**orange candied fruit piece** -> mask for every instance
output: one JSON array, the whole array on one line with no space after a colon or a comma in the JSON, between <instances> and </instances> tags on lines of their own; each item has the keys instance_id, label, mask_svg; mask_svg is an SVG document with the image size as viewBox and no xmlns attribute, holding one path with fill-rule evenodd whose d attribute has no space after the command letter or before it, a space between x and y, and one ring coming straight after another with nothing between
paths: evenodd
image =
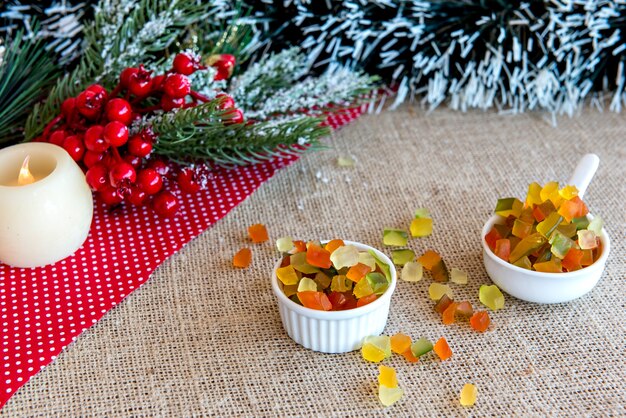
<instances>
[{"instance_id":1,"label":"orange candied fruit piece","mask_svg":"<svg viewBox=\"0 0 626 418\"><path fill-rule=\"evenodd\" d=\"M316 245L309 245L306 251L306 262L313 266L327 269L331 267L332 263L331 264L330 254L328 251Z\"/></svg>"},{"instance_id":2,"label":"orange candied fruit piece","mask_svg":"<svg viewBox=\"0 0 626 418\"><path fill-rule=\"evenodd\" d=\"M357 307L361 307L366 305L374 301L378 298L378 295L374 294L370 294L372 295L365 296L357 300Z\"/></svg>"},{"instance_id":3,"label":"orange candied fruit piece","mask_svg":"<svg viewBox=\"0 0 626 418\"><path fill-rule=\"evenodd\" d=\"M501 236L500 232L494 227L492 227L488 234L485 235L485 240L489 247L492 251L495 250L496 242L501 239L502 239L506 237Z\"/></svg>"},{"instance_id":4,"label":"orange candied fruit piece","mask_svg":"<svg viewBox=\"0 0 626 418\"><path fill-rule=\"evenodd\" d=\"M329 299L326 294L322 292L312 291L305 291L297 293L298 298L303 305L308 308L319 310L328 311L332 310L332 305Z\"/></svg>"},{"instance_id":5,"label":"orange candied fruit piece","mask_svg":"<svg viewBox=\"0 0 626 418\"><path fill-rule=\"evenodd\" d=\"M436 252L431 250L427 250L418 260L426 270L432 270L433 266L435 266L440 260L441 262L441 256Z\"/></svg>"},{"instance_id":6,"label":"orange candied fruit piece","mask_svg":"<svg viewBox=\"0 0 626 418\"><path fill-rule=\"evenodd\" d=\"M496 241L496 243L494 252L496 256L509 263L509 259L511 250L511 241L508 239L501 239Z\"/></svg>"},{"instance_id":7,"label":"orange candied fruit piece","mask_svg":"<svg viewBox=\"0 0 626 418\"><path fill-rule=\"evenodd\" d=\"M259 243L267 241L269 239L266 227L262 224L253 224L248 229L248 233L250 237L254 243Z\"/></svg>"},{"instance_id":8,"label":"orange candied fruit piece","mask_svg":"<svg viewBox=\"0 0 626 418\"><path fill-rule=\"evenodd\" d=\"M488 313L485 311L479 311L474 313L470 320L470 324L473 329L479 332L483 332L486 331L490 323L490 319Z\"/></svg>"},{"instance_id":9,"label":"orange candied fruit piece","mask_svg":"<svg viewBox=\"0 0 626 418\"><path fill-rule=\"evenodd\" d=\"M442 361L444 361L448 359L452 356L452 351L449 346L445 338L441 337L433 346L433 350L438 356Z\"/></svg>"},{"instance_id":10,"label":"orange candied fruit piece","mask_svg":"<svg viewBox=\"0 0 626 418\"><path fill-rule=\"evenodd\" d=\"M367 273L371 272L371 268L365 264L359 263L351 267L350 267L346 275L347 278L355 282L359 282Z\"/></svg>"},{"instance_id":11,"label":"orange candied fruit piece","mask_svg":"<svg viewBox=\"0 0 626 418\"><path fill-rule=\"evenodd\" d=\"M568 272L578 270L582 268L583 251L572 247L567 253L565 257L563 258L562 263L562 267L566 269Z\"/></svg>"},{"instance_id":12,"label":"orange candied fruit piece","mask_svg":"<svg viewBox=\"0 0 626 418\"><path fill-rule=\"evenodd\" d=\"M390 337L391 346L391 350L395 353L402 354L408 350L410 351L410 346L412 342L411 337L402 333L398 333Z\"/></svg>"},{"instance_id":13,"label":"orange candied fruit piece","mask_svg":"<svg viewBox=\"0 0 626 418\"><path fill-rule=\"evenodd\" d=\"M304 252L307 250L306 244L304 241L300 240L296 240L292 242L294 243L295 253Z\"/></svg>"},{"instance_id":14,"label":"orange candied fruit piece","mask_svg":"<svg viewBox=\"0 0 626 418\"><path fill-rule=\"evenodd\" d=\"M331 254L338 248L345 245L344 241L340 239L334 239L330 241L323 247Z\"/></svg>"},{"instance_id":15,"label":"orange candied fruit piece","mask_svg":"<svg viewBox=\"0 0 626 418\"><path fill-rule=\"evenodd\" d=\"M412 363L415 363L419 361L419 357L416 357L412 352L410 348L408 349L402 353L402 356L408 361Z\"/></svg>"},{"instance_id":16,"label":"orange candied fruit piece","mask_svg":"<svg viewBox=\"0 0 626 418\"><path fill-rule=\"evenodd\" d=\"M444 325L450 325L454 323L455 321L455 314L457 309L458 303L456 302L452 302L444 311L442 315L442 321Z\"/></svg>"},{"instance_id":17,"label":"orange candied fruit piece","mask_svg":"<svg viewBox=\"0 0 626 418\"><path fill-rule=\"evenodd\" d=\"M235 254L233 258L233 266L240 268L246 268L250 265L252 258L252 251L248 248L243 248Z\"/></svg>"}]
</instances>

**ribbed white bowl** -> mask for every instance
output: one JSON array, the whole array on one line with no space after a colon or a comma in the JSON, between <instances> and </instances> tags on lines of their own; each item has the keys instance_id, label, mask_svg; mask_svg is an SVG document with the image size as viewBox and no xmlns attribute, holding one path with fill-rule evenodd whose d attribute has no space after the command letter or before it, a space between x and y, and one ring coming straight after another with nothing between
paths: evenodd
<instances>
[{"instance_id":1,"label":"ribbed white bowl","mask_svg":"<svg viewBox=\"0 0 626 418\"><path fill-rule=\"evenodd\" d=\"M281 259L275 264L272 276L272 288L278 300L279 311L283 325L288 335L297 343L311 350L327 353L342 353L356 350L360 348L364 337L381 334L386 324L390 307L390 299L395 288L397 279L395 267L388 257L374 248L363 244L349 241L344 241L346 245L352 245L361 250L373 250L378 257L390 266L391 276L391 283L387 291L375 301L362 307L341 311L323 311L307 308L292 301L282 292L275 272L280 267Z\"/></svg>"}]
</instances>

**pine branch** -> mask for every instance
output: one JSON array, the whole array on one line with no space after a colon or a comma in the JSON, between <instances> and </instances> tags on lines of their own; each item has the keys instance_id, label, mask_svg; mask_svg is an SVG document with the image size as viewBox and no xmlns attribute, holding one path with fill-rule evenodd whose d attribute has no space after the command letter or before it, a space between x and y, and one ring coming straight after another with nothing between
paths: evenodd
<instances>
[{"instance_id":1,"label":"pine branch","mask_svg":"<svg viewBox=\"0 0 626 418\"><path fill-rule=\"evenodd\" d=\"M223 120L228 120L227 111L216 110L216 102L211 102L192 108L181 110L173 114L167 114L148 121L159 138L154 148L156 153L177 162L186 163L196 160L210 160L219 165L226 166L245 165L259 162L281 156L298 154L319 147L318 139L330 133L330 128L321 125L323 119L301 116L256 123L224 126Z\"/></svg>"},{"instance_id":2,"label":"pine branch","mask_svg":"<svg viewBox=\"0 0 626 418\"><path fill-rule=\"evenodd\" d=\"M7 46L4 54L0 53L0 146L21 140L23 136L23 127L28 114L34 103L41 99L45 91L52 83L58 73L58 69L54 63L53 58L45 51L45 44L41 39L35 40L24 39L24 31L18 31L13 39L5 39ZM4 49L2 45L3 41L0 41L0 49ZM36 24L34 30L39 29Z\"/></svg>"}]
</instances>

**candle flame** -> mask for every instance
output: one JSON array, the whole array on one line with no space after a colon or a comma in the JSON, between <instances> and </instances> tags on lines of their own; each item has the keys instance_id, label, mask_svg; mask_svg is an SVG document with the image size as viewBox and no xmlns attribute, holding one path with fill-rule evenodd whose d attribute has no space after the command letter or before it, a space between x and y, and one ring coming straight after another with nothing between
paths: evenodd
<instances>
[{"instance_id":1,"label":"candle flame","mask_svg":"<svg viewBox=\"0 0 626 418\"><path fill-rule=\"evenodd\" d=\"M21 166L18 178L18 185L26 185L35 182L35 177L30 173L29 167L30 155L27 155L23 162L22 166Z\"/></svg>"}]
</instances>

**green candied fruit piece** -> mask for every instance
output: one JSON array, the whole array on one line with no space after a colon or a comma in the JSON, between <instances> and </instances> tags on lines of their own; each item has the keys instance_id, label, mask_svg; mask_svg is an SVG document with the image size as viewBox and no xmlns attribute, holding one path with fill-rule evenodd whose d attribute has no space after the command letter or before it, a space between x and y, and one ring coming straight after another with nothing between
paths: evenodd
<instances>
[{"instance_id":1,"label":"green candied fruit piece","mask_svg":"<svg viewBox=\"0 0 626 418\"><path fill-rule=\"evenodd\" d=\"M494 212L499 215L505 217L512 215L518 218L523 208L523 203L519 199L515 198L503 198L498 200Z\"/></svg>"},{"instance_id":2,"label":"green candied fruit piece","mask_svg":"<svg viewBox=\"0 0 626 418\"><path fill-rule=\"evenodd\" d=\"M538 250L537 255L537 259L536 257L535 263L539 263L549 261L551 260L553 255L550 249L551 249L551 245L549 244L545 244L542 248Z\"/></svg>"},{"instance_id":3,"label":"green candied fruit piece","mask_svg":"<svg viewBox=\"0 0 626 418\"><path fill-rule=\"evenodd\" d=\"M589 224L586 230L593 231L597 237L600 235L603 227L604 222L602 218L598 216L595 216Z\"/></svg>"},{"instance_id":4,"label":"green candied fruit piece","mask_svg":"<svg viewBox=\"0 0 626 418\"><path fill-rule=\"evenodd\" d=\"M419 208L415 210L414 218L430 218L431 216L429 210L426 208Z\"/></svg>"},{"instance_id":5,"label":"green candied fruit piece","mask_svg":"<svg viewBox=\"0 0 626 418\"><path fill-rule=\"evenodd\" d=\"M290 265L292 265L295 270L299 271L304 274L313 274L321 271L320 269L307 263L306 258L306 252L300 252L290 256Z\"/></svg>"},{"instance_id":6,"label":"green candied fruit piece","mask_svg":"<svg viewBox=\"0 0 626 418\"><path fill-rule=\"evenodd\" d=\"M505 303L504 296L496 285L481 285L479 291L479 299L481 303L489 308L494 311L498 310L503 308Z\"/></svg>"},{"instance_id":7,"label":"green candied fruit piece","mask_svg":"<svg viewBox=\"0 0 626 418\"><path fill-rule=\"evenodd\" d=\"M532 270L532 264L530 260L527 256L525 256L521 258L514 263L512 264L518 267L530 270Z\"/></svg>"},{"instance_id":8,"label":"green candied fruit piece","mask_svg":"<svg viewBox=\"0 0 626 418\"><path fill-rule=\"evenodd\" d=\"M420 281L423 277L423 267L421 263L412 261L405 264L401 272L401 277L404 281L415 282Z\"/></svg>"},{"instance_id":9,"label":"green candied fruit piece","mask_svg":"<svg viewBox=\"0 0 626 418\"><path fill-rule=\"evenodd\" d=\"M548 217L538 224L536 228L537 232L541 234L542 236L546 238L550 237L552 233L559 225L563 221L563 217L558 214L558 212L552 212Z\"/></svg>"},{"instance_id":10,"label":"green candied fruit piece","mask_svg":"<svg viewBox=\"0 0 626 418\"><path fill-rule=\"evenodd\" d=\"M415 357L419 357L433 350L433 344L428 340L424 338L421 338L411 344L410 348L412 353Z\"/></svg>"},{"instance_id":11,"label":"green candied fruit piece","mask_svg":"<svg viewBox=\"0 0 626 418\"><path fill-rule=\"evenodd\" d=\"M576 226L576 230L580 230L587 229L590 223L587 217L585 216L581 216L583 217L573 218L571 222Z\"/></svg>"},{"instance_id":12,"label":"green candied fruit piece","mask_svg":"<svg viewBox=\"0 0 626 418\"><path fill-rule=\"evenodd\" d=\"M276 246L279 252L284 253L291 251L294 247L293 241L292 237L281 237L276 240Z\"/></svg>"},{"instance_id":13,"label":"green candied fruit piece","mask_svg":"<svg viewBox=\"0 0 626 418\"><path fill-rule=\"evenodd\" d=\"M361 279L356 284L353 289L353 293L356 298L359 299L370 295L374 293L374 291L371 286L369 281L367 280Z\"/></svg>"},{"instance_id":14,"label":"green candied fruit piece","mask_svg":"<svg viewBox=\"0 0 626 418\"><path fill-rule=\"evenodd\" d=\"M408 241L408 234L406 231L399 229L385 228L383 234L383 244L389 246L406 246Z\"/></svg>"},{"instance_id":15,"label":"green candied fruit piece","mask_svg":"<svg viewBox=\"0 0 626 418\"><path fill-rule=\"evenodd\" d=\"M387 263L377 256L375 252L372 250L368 250L369 254L374 258L376 264L381 270L389 282L391 282L391 268Z\"/></svg>"},{"instance_id":16,"label":"green candied fruit piece","mask_svg":"<svg viewBox=\"0 0 626 418\"><path fill-rule=\"evenodd\" d=\"M298 285L297 291L299 292L310 291L316 291L318 290L317 283L313 280L309 278L303 277L300 281Z\"/></svg>"},{"instance_id":17,"label":"green candied fruit piece","mask_svg":"<svg viewBox=\"0 0 626 418\"><path fill-rule=\"evenodd\" d=\"M414 261L415 257L414 251L409 249L399 249L397 250L392 250L392 260L395 265L399 266L403 266L409 262Z\"/></svg>"},{"instance_id":18,"label":"green candied fruit piece","mask_svg":"<svg viewBox=\"0 0 626 418\"><path fill-rule=\"evenodd\" d=\"M389 283L386 277L383 274L376 272L366 274L365 278L371 287L371 288L375 294L380 295L384 293L387 289L389 287ZM364 280L359 280L362 281Z\"/></svg>"},{"instance_id":19,"label":"green candied fruit piece","mask_svg":"<svg viewBox=\"0 0 626 418\"><path fill-rule=\"evenodd\" d=\"M575 224L571 223L564 225L562 224L557 227L558 232L559 231L567 237L570 238L576 236L577 228Z\"/></svg>"},{"instance_id":20,"label":"green candied fruit piece","mask_svg":"<svg viewBox=\"0 0 626 418\"><path fill-rule=\"evenodd\" d=\"M551 245L551 253L558 258L563 259L569 250L574 246L574 242L564 234L557 229L552 234L550 237L549 242Z\"/></svg>"},{"instance_id":21,"label":"green candied fruit piece","mask_svg":"<svg viewBox=\"0 0 626 418\"><path fill-rule=\"evenodd\" d=\"M526 237L520 241L510 253L509 260L511 263L515 263L519 259L532 253L537 250L547 242L546 238L545 238L538 233L534 233Z\"/></svg>"}]
</instances>

